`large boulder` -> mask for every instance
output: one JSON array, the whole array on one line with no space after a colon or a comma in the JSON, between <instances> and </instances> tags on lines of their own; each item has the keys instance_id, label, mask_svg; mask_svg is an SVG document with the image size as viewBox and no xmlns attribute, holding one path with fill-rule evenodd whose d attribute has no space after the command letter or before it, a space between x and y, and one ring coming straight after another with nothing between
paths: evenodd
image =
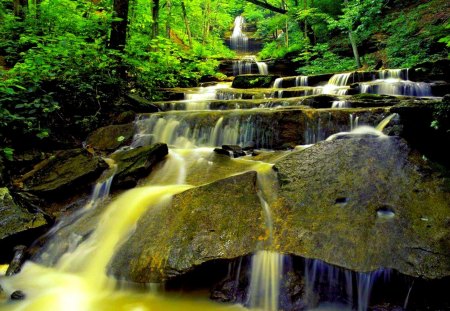
<instances>
[{"instance_id":1,"label":"large boulder","mask_svg":"<svg viewBox=\"0 0 450 311\"><path fill-rule=\"evenodd\" d=\"M291 153L276 163L280 186L278 200L272 204L275 222L275 244L279 246L281 252L317 259L355 271L371 271L382 267L395 269L405 274L429 278L441 278L450 275L450 194L444 178L433 173L418 155L412 153L404 141L398 137L344 136L335 140L321 142L305 150Z\"/></svg>"},{"instance_id":2,"label":"large boulder","mask_svg":"<svg viewBox=\"0 0 450 311\"><path fill-rule=\"evenodd\" d=\"M191 189L174 196L170 206L157 209L151 209L143 215L136 226L136 230L129 239L118 251L112 261L110 272L120 278L139 283L158 282L186 273L205 262L217 259L236 258L253 252L257 247L258 242L265 236L263 211L257 194L256 179L256 173L251 171L196 188Z\"/></svg>"},{"instance_id":3,"label":"large boulder","mask_svg":"<svg viewBox=\"0 0 450 311\"><path fill-rule=\"evenodd\" d=\"M100 128L91 133L86 140L86 144L96 150L105 151L112 151L117 149L122 146L126 145L130 143L134 133L134 126L132 122L127 124L117 125L111 125Z\"/></svg>"},{"instance_id":4,"label":"large boulder","mask_svg":"<svg viewBox=\"0 0 450 311\"><path fill-rule=\"evenodd\" d=\"M139 147L133 149L121 151L114 153L110 156L117 164L117 170L113 180L113 185L123 188L127 188L134 187L137 183L138 179L147 176L155 165L161 161L168 153L168 148L166 144L158 143L157 144Z\"/></svg>"},{"instance_id":5,"label":"large boulder","mask_svg":"<svg viewBox=\"0 0 450 311\"><path fill-rule=\"evenodd\" d=\"M43 229L47 227L47 221L42 213L35 211L30 211L17 205L7 188L0 188L0 247L2 250L0 257L1 260L5 260L4 256L12 255L14 245L22 243L30 243L41 234ZM7 258L9 261L11 258Z\"/></svg>"},{"instance_id":6,"label":"large boulder","mask_svg":"<svg viewBox=\"0 0 450 311\"><path fill-rule=\"evenodd\" d=\"M101 158L90 153L84 149L73 149L71 150L59 151L49 158L37 164L32 171L28 172L19 179L15 181L15 185L20 189L43 197L50 198L64 196L69 193L73 194L76 189L89 187L100 175L108 166Z\"/></svg>"}]
</instances>

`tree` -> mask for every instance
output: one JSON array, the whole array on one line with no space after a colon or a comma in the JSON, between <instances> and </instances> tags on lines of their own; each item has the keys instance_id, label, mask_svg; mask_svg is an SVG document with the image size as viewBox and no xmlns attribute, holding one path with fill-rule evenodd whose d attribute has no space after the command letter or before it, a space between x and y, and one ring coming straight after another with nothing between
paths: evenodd
<instances>
[{"instance_id":1,"label":"tree","mask_svg":"<svg viewBox=\"0 0 450 311\"><path fill-rule=\"evenodd\" d=\"M114 0L113 11L114 9L114 16L111 27L110 43L109 44L110 48L118 50L122 50L125 48L127 35L128 20L128 16L129 0Z\"/></svg>"}]
</instances>

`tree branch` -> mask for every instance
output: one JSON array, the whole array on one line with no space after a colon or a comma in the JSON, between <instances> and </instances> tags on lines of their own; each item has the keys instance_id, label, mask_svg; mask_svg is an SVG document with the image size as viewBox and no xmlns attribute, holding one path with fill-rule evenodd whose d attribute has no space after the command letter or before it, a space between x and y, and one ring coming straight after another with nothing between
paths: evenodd
<instances>
[{"instance_id":1,"label":"tree branch","mask_svg":"<svg viewBox=\"0 0 450 311\"><path fill-rule=\"evenodd\" d=\"M264 8L272 11L275 12L282 14L286 14L287 12L287 10L279 8L276 7L266 2L265 2L258 0L246 0L246 1L254 4Z\"/></svg>"}]
</instances>

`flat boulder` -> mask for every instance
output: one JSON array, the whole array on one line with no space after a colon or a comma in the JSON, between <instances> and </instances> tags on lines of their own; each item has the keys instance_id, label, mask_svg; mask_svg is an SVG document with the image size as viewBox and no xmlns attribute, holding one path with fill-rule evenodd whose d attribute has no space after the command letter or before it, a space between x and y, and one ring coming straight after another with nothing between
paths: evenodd
<instances>
[{"instance_id":1,"label":"flat boulder","mask_svg":"<svg viewBox=\"0 0 450 311\"><path fill-rule=\"evenodd\" d=\"M125 150L113 153L110 157L117 163L117 170L113 180L113 185L122 188L130 188L136 186L138 179L147 176L155 165L161 161L168 153L168 148L166 144L160 143L151 145L138 147L133 149Z\"/></svg>"},{"instance_id":2,"label":"flat boulder","mask_svg":"<svg viewBox=\"0 0 450 311\"><path fill-rule=\"evenodd\" d=\"M279 176L279 198L272 205L275 222L275 244L280 246L280 251L305 257L319 259L331 264L362 272L375 270L381 267L394 269L408 275L433 279L450 276L450 194L444 178L430 169L417 154L412 153L405 141L397 137L375 137L368 135L357 136L353 135L330 141L324 141L302 151L294 152L275 163Z\"/></svg>"},{"instance_id":3,"label":"flat boulder","mask_svg":"<svg viewBox=\"0 0 450 311\"><path fill-rule=\"evenodd\" d=\"M135 231L117 252L111 263L110 272L119 278L139 283L160 282L185 273L206 262L217 259L227 259L234 258L252 253L257 248L258 242L265 237L265 222L260 201L257 195L256 172L251 171L209 184L188 190L174 196L170 205L163 208L151 209L140 218Z\"/></svg>"},{"instance_id":4,"label":"flat boulder","mask_svg":"<svg viewBox=\"0 0 450 311\"><path fill-rule=\"evenodd\" d=\"M73 194L74 190L78 188L85 188L94 182L108 166L101 158L88 152L86 149L71 149L57 152L49 158L37 164L32 171L25 174L20 178L14 181L15 185L23 191L29 192L39 196L48 197L55 196L63 196L69 193Z\"/></svg>"},{"instance_id":5,"label":"flat boulder","mask_svg":"<svg viewBox=\"0 0 450 311\"><path fill-rule=\"evenodd\" d=\"M104 151L112 151L117 149L122 146L126 145L130 143L134 133L134 126L132 122L127 124L115 125L111 125L103 127L98 129L93 132L87 137L86 144L91 147L95 150Z\"/></svg>"}]
</instances>

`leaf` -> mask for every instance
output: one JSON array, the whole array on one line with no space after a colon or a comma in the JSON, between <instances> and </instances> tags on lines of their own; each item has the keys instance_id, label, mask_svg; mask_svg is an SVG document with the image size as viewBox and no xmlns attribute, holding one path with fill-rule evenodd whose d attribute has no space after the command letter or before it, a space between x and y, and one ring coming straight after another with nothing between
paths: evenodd
<instances>
[{"instance_id":1,"label":"leaf","mask_svg":"<svg viewBox=\"0 0 450 311\"><path fill-rule=\"evenodd\" d=\"M117 141L120 142L121 142L126 138L123 136L119 136L118 138L117 136Z\"/></svg>"}]
</instances>

